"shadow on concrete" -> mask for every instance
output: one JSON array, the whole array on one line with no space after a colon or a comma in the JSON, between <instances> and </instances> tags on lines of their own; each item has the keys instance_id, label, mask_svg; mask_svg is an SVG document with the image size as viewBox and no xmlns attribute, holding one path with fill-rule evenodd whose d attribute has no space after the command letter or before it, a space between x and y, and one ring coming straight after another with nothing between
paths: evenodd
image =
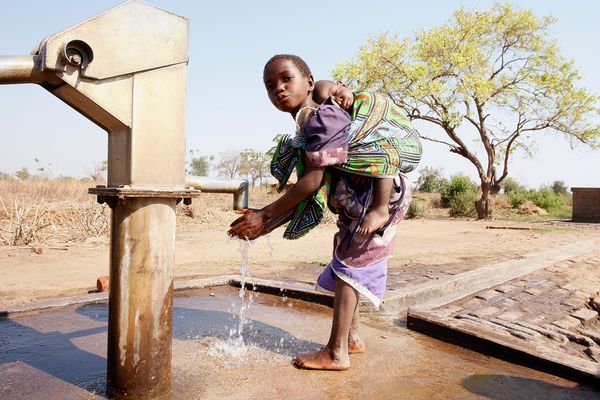
<instances>
[{"instance_id":1,"label":"shadow on concrete","mask_svg":"<svg viewBox=\"0 0 600 400\"><path fill-rule=\"evenodd\" d=\"M106 326L95 327L64 333L57 331L43 332L20 323L16 320L0 320L0 367L6 364L17 362L26 364L35 369L42 371L59 379L89 391L103 393L106 383L106 358L81 349L74 344L73 340L87 337L97 334L102 334L106 332ZM27 370L17 364L15 368L22 370L15 374L21 381L14 382L25 388L32 383ZM105 343L101 349L105 352ZM68 326L63 321L62 326Z\"/></svg>"},{"instance_id":2,"label":"shadow on concrete","mask_svg":"<svg viewBox=\"0 0 600 400\"><path fill-rule=\"evenodd\" d=\"M600 399L600 393L588 387L580 386L573 388L568 388L539 380L509 375L471 375L463 381L463 387L472 393L481 396L486 399L495 400L535 400L533 399L589 400ZM536 393L536 395L532 397L532 393Z\"/></svg>"},{"instance_id":3,"label":"shadow on concrete","mask_svg":"<svg viewBox=\"0 0 600 400\"><path fill-rule=\"evenodd\" d=\"M208 337L226 341L237 335L240 319L239 315L228 312L188 308L175 306L173 310L173 338L179 340L195 340ZM291 356L320 349L323 345L318 343L299 339L285 330L256 320L246 319L242 333L244 344L258 347L278 354ZM99 305L87 305L76 308L76 312L87 316L97 321L108 323L108 307L98 308Z\"/></svg>"},{"instance_id":4,"label":"shadow on concrete","mask_svg":"<svg viewBox=\"0 0 600 400\"><path fill-rule=\"evenodd\" d=\"M88 317L92 321L101 322L101 326L72 330L85 323L71 311L62 311L22 317L14 320L8 319L0 320L0 366L11 363L22 363L60 379L66 382L92 392L103 393L106 385L106 337L108 318L108 304L88 304L76 308L74 313ZM196 340L209 337L225 340L230 339L230 331L237 335L239 316L228 312L194 309L174 306L174 317L173 338L177 340ZM299 339L287 331L260 321L248 319L243 330L243 339L245 344L258 347L268 351L288 356L317 350L323 346L318 343ZM101 356L82 349L78 345L100 348L98 352ZM43 332L28 325L36 326L45 325L54 330L48 332ZM37 318L45 318L48 322L29 323ZM27 385L26 378L22 377L23 382L14 382L19 385ZM26 376L24 370L18 376ZM91 336L102 333L101 337ZM52 315L52 319L48 321L48 315Z\"/></svg>"}]
</instances>

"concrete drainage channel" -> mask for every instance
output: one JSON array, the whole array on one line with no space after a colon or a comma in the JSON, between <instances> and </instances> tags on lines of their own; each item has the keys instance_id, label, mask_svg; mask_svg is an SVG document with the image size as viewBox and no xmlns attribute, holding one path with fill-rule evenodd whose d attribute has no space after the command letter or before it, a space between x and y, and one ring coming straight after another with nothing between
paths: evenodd
<instances>
[{"instance_id":1,"label":"concrete drainage channel","mask_svg":"<svg viewBox=\"0 0 600 400\"><path fill-rule=\"evenodd\" d=\"M600 357L597 347L600 342L600 320L589 306L590 298L581 294L594 288L600 289L600 277L596 272L600 262L598 255L587 257L599 244L598 239L590 239L528 254L521 259L489 264L473 270L438 280L390 290L380 310L373 310L369 303L361 303L361 311L389 317L406 317L408 328L482 353L596 387L600 387L600 363L593 357ZM245 286L251 290L332 306L333 296L316 291L307 284L253 278ZM514 312L515 306L537 302L535 294L543 297L545 292L548 301L560 302L568 316L557 321L580 318L581 327L572 327L528 317L531 323L519 322L518 317L524 314ZM68 297L32 303L27 305L0 310L0 317L6 317L75 305L104 302L108 299L107 293L92 293L87 295ZM242 283L239 275L228 275L216 277L179 280L175 282L175 291L228 285L239 287ZM541 338L553 341L557 346L549 346ZM582 280L570 279L581 275L588 277ZM582 349L587 358L578 354ZM573 345L566 348L565 343Z\"/></svg>"}]
</instances>

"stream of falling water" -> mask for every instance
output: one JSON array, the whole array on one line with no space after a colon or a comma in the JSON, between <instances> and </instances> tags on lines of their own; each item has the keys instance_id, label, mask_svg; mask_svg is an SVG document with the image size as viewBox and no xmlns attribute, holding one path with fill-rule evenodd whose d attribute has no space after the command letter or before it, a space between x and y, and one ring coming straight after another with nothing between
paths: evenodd
<instances>
[{"instance_id":1,"label":"stream of falling water","mask_svg":"<svg viewBox=\"0 0 600 400\"><path fill-rule=\"evenodd\" d=\"M241 257L240 266L241 282L239 293L240 302L239 319L237 330L237 338L235 338L242 346L244 345L243 336L243 330L246 323L245 315L245 311L251 307L253 299L251 295L246 300L246 285L247 279L251 277L248 266L248 251L252 242L245 240L239 240L240 246L239 250ZM232 336L232 332L230 332L230 336Z\"/></svg>"},{"instance_id":2,"label":"stream of falling water","mask_svg":"<svg viewBox=\"0 0 600 400\"><path fill-rule=\"evenodd\" d=\"M254 243L253 241L238 239L239 247L237 250L240 255L240 287L237 298L231 301L229 308L229 312L234 316L238 316L237 324L230 326L227 340L220 340L214 343L210 346L209 355L223 359L226 364L232 364L239 365L247 363L251 359L255 361L261 358L260 353L255 346L245 344L249 340L256 340L256 331L254 331L252 323L247 317L247 311L251 308L254 303L253 291L246 291L246 285L253 280L249 268L249 249ZM282 336L276 343L271 343L275 349L280 350L284 345L285 340ZM267 246L269 254L273 257L273 246L270 239L270 235L266 235ZM281 300L289 306L287 307L292 307L292 303L287 301L287 297L284 295ZM244 339L244 333L249 336ZM275 269L271 272L275 273Z\"/></svg>"},{"instance_id":3,"label":"stream of falling water","mask_svg":"<svg viewBox=\"0 0 600 400\"><path fill-rule=\"evenodd\" d=\"M238 365L245 362L249 351L244 341L243 334L247 321L245 316L246 312L253 304L253 298L251 294L246 295L246 284L251 277L248 265L248 251L252 244L249 240L239 239L240 267L241 282L238 294L239 301L235 300L231 302L229 309L232 315L237 314L239 319L236 327L229 328L229 339L226 341L218 341L211 349L210 354L219 357L224 355L233 357Z\"/></svg>"}]
</instances>

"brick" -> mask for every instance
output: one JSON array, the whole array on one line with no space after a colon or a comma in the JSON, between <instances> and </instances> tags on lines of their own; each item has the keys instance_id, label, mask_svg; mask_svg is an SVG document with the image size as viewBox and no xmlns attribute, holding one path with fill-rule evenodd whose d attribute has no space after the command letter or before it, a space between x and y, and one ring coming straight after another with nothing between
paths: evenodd
<instances>
[{"instance_id":1,"label":"brick","mask_svg":"<svg viewBox=\"0 0 600 400\"><path fill-rule=\"evenodd\" d=\"M472 299L466 301L461 304L462 307L465 308L476 308L480 307L483 303L484 302L480 299L476 298L472 298Z\"/></svg>"},{"instance_id":2,"label":"brick","mask_svg":"<svg viewBox=\"0 0 600 400\"><path fill-rule=\"evenodd\" d=\"M498 318L503 320L510 321L514 321L518 319L522 316L522 313L512 310L514 311L511 311L505 312L499 315L498 314Z\"/></svg>"},{"instance_id":3,"label":"brick","mask_svg":"<svg viewBox=\"0 0 600 400\"><path fill-rule=\"evenodd\" d=\"M570 316L566 316L568 317L563 317L562 319L554 321L551 324L560 328L566 329L566 330L580 326L580 321L577 319Z\"/></svg>"},{"instance_id":4,"label":"brick","mask_svg":"<svg viewBox=\"0 0 600 400\"><path fill-rule=\"evenodd\" d=\"M484 319L492 316L496 314L501 311L497 307L493 307L489 306L491 307L486 307L476 310L470 312L469 315Z\"/></svg>"},{"instance_id":5,"label":"brick","mask_svg":"<svg viewBox=\"0 0 600 400\"><path fill-rule=\"evenodd\" d=\"M486 301L489 301L500 296L500 294L494 290L485 290L487 291L480 292L475 295L476 298L482 299Z\"/></svg>"},{"instance_id":6,"label":"brick","mask_svg":"<svg viewBox=\"0 0 600 400\"><path fill-rule=\"evenodd\" d=\"M534 287L530 287L523 290L523 292L534 296L537 296L543 293L545 290L543 287L535 286Z\"/></svg>"},{"instance_id":7,"label":"brick","mask_svg":"<svg viewBox=\"0 0 600 400\"><path fill-rule=\"evenodd\" d=\"M109 277L107 276L101 276L97 279L96 286L98 291L101 292L108 291L109 289Z\"/></svg>"},{"instance_id":8,"label":"brick","mask_svg":"<svg viewBox=\"0 0 600 400\"><path fill-rule=\"evenodd\" d=\"M500 308L505 310L511 308L516 307L519 303L515 300L508 298L504 298L494 304Z\"/></svg>"},{"instance_id":9,"label":"brick","mask_svg":"<svg viewBox=\"0 0 600 400\"><path fill-rule=\"evenodd\" d=\"M585 323L590 321L598 317L598 313L596 311L585 308L581 308L570 314L572 315L571 316Z\"/></svg>"},{"instance_id":10,"label":"brick","mask_svg":"<svg viewBox=\"0 0 600 400\"><path fill-rule=\"evenodd\" d=\"M584 292L588 295L595 292L599 289L598 285L594 282L593 282L588 279L579 277L574 279L568 283L562 286L565 289L575 291L580 291Z\"/></svg>"},{"instance_id":11,"label":"brick","mask_svg":"<svg viewBox=\"0 0 600 400\"><path fill-rule=\"evenodd\" d=\"M459 313L459 312L464 310L462 309L464 308L456 306L451 305L447 306L444 306L431 311L430 312L435 314L435 315L444 317Z\"/></svg>"},{"instance_id":12,"label":"brick","mask_svg":"<svg viewBox=\"0 0 600 400\"><path fill-rule=\"evenodd\" d=\"M510 284L506 284L495 288L496 291L501 293L505 294L518 289L519 287Z\"/></svg>"},{"instance_id":13,"label":"brick","mask_svg":"<svg viewBox=\"0 0 600 400\"><path fill-rule=\"evenodd\" d=\"M537 286L549 283L547 278L537 278L539 279L535 279L528 282L528 286L532 287L533 286Z\"/></svg>"},{"instance_id":14,"label":"brick","mask_svg":"<svg viewBox=\"0 0 600 400\"><path fill-rule=\"evenodd\" d=\"M509 298L519 302L528 302L532 300L533 296L530 294L523 292L517 292L519 293L511 294L509 297Z\"/></svg>"},{"instance_id":15,"label":"brick","mask_svg":"<svg viewBox=\"0 0 600 400\"><path fill-rule=\"evenodd\" d=\"M577 297L572 296L562 300L560 304L563 305L573 308L578 308L585 304L585 299L584 299Z\"/></svg>"}]
</instances>

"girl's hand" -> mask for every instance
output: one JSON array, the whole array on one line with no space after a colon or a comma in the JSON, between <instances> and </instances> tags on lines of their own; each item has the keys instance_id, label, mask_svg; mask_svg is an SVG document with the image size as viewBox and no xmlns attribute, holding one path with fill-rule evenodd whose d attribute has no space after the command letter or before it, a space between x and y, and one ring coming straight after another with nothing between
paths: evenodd
<instances>
[{"instance_id":1,"label":"girl's hand","mask_svg":"<svg viewBox=\"0 0 600 400\"><path fill-rule=\"evenodd\" d=\"M237 237L242 239L253 240L267 233L268 233L265 228L265 223L267 219L262 210L252 209L243 209L241 210L236 210L236 214L242 214L242 216L233 221L230 225L231 229L228 231L228 235L232 237Z\"/></svg>"}]
</instances>

